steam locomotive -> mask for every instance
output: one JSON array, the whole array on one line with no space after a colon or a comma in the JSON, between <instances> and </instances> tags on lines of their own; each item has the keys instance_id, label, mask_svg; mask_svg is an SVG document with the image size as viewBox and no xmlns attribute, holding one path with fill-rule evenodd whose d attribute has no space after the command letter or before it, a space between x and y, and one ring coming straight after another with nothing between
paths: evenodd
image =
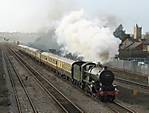
<instances>
[{"instance_id":1,"label":"steam locomotive","mask_svg":"<svg viewBox=\"0 0 149 113\"><path fill-rule=\"evenodd\" d=\"M18 49L22 52L30 56L40 62L48 66L58 75L72 81L72 83L76 85L85 91L89 94L97 97L102 101L108 101L112 102L115 98L118 93L118 91L116 87L116 85L113 85L114 77L114 75L106 66L98 65L92 62L78 61L76 61L61 57L57 55L50 53L46 52L42 52L37 49L22 45L18 45Z\"/></svg>"}]
</instances>

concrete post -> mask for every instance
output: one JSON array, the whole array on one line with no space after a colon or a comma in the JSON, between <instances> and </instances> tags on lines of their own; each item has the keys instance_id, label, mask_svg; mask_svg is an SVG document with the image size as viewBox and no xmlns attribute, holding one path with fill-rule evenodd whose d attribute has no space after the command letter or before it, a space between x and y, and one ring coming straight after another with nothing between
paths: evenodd
<instances>
[{"instance_id":1,"label":"concrete post","mask_svg":"<svg viewBox=\"0 0 149 113\"><path fill-rule=\"evenodd\" d=\"M148 77L148 86L149 84L149 75Z\"/></svg>"}]
</instances>

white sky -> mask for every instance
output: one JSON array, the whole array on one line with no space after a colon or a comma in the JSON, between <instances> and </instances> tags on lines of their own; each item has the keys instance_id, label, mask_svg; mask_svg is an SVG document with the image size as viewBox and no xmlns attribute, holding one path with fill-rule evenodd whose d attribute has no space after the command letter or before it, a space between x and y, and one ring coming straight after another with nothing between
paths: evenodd
<instances>
[{"instance_id":1,"label":"white sky","mask_svg":"<svg viewBox=\"0 0 149 113\"><path fill-rule=\"evenodd\" d=\"M53 19L57 19L55 18L61 14L59 13L63 13L70 10L71 9L83 8L89 12L92 13L102 12L103 13L105 12L113 15L121 19L121 23L130 31L135 23L137 23L142 26L145 32L149 31L149 27L148 23L149 17L148 10L149 12L149 0L0 0L0 32L2 31L15 32L13 31L30 32L35 32L42 28L43 27L48 26L49 22L52 18L48 16L54 16ZM78 1L75 5L74 1Z\"/></svg>"},{"instance_id":2,"label":"white sky","mask_svg":"<svg viewBox=\"0 0 149 113\"><path fill-rule=\"evenodd\" d=\"M47 22L48 15L47 11L49 6L48 4L49 4L48 0L0 0L0 31L12 31L10 32L17 31L25 31L30 32L38 30L41 26Z\"/></svg>"}]
</instances>

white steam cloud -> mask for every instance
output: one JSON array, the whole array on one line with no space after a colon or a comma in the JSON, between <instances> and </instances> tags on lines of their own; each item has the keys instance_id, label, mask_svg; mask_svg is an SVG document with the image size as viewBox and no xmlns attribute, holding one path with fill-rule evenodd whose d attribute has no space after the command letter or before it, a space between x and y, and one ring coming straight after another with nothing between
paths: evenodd
<instances>
[{"instance_id":1,"label":"white steam cloud","mask_svg":"<svg viewBox=\"0 0 149 113\"><path fill-rule=\"evenodd\" d=\"M66 51L77 54L84 57L84 60L97 62L101 61L100 62L104 63L106 62L118 52L118 48L120 41L120 40L115 38L113 35L113 31L110 26L107 26L107 23L109 23L108 19L103 19L105 20L98 18L91 18L87 17L87 16L83 10L78 10L80 11L74 11L72 12L68 15L64 17L63 18L60 22L59 25L56 30L57 40L59 45L63 45L64 47L63 49Z\"/></svg>"},{"instance_id":2,"label":"white steam cloud","mask_svg":"<svg viewBox=\"0 0 149 113\"><path fill-rule=\"evenodd\" d=\"M37 0L22 0L0 0L0 11L1 15L0 22L0 31L7 32L41 32L33 37L39 38L33 43L35 48L40 46L44 49L47 49L63 47L62 49L69 52L77 54L84 57L85 60L105 62L107 61L117 53L119 42L113 35L114 30L117 25L117 21L115 17L108 14L107 15L103 12L99 11L99 6L97 5L94 6L95 1L87 0ZM25 42L32 42L26 40L30 40L31 34L28 39L24 34Z\"/></svg>"}]
</instances>

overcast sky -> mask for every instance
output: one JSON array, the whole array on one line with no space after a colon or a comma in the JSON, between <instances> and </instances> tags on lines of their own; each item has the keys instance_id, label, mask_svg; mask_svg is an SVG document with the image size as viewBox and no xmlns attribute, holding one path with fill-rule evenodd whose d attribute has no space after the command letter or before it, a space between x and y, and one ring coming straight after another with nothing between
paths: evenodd
<instances>
[{"instance_id":1,"label":"overcast sky","mask_svg":"<svg viewBox=\"0 0 149 113\"><path fill-rule=\"evenodd\" d=\"M5 31L12 32L16 31L21 32L34 32L38 31L44 27L46 27L50 24L51 18L54 19L61 18L60 13L62 13L73 10L82 9L83 9L91 14L95 15L99 13L100 15L100 13L104 14L104 13L115 16L119 21L120 24L121 22L128 31L132 31L132 28L134 25L136 23L143 27L143 31L145 32L149 31L149 13L148 15L149 7L149 0L0 0L0 32Z\"/></svg>"}]
</instances>

